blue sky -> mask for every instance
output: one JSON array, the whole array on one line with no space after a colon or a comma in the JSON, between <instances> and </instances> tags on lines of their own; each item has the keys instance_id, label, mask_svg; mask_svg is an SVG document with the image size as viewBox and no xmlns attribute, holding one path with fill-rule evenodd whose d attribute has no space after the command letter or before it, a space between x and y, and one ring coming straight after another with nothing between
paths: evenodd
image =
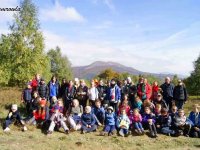
<instances>
[{"instance_id":1,"label":"blue sky","mask_svg":"<svg viewBox=\"0 0 200 150\"><path fill-rule=\"evenodd\" d=\"M39 0L33 0L39 10L39 17L42 31L45 38L46 51L57 46L61 47L63 53L67 55L74 66L87 65L97 60L106 61L114 61L137 69L142 71L158 73L163 72L168 72L186 75L189 75L193 68L193 61L198 57L200 50L200 0L47 0L43 1ZM0 12L0 33L8 33L8 22L11 22L12 18L12 12ZM0 7L14 7L19 6L19 0L1 0Z\"/></svg>"}]
</instances>

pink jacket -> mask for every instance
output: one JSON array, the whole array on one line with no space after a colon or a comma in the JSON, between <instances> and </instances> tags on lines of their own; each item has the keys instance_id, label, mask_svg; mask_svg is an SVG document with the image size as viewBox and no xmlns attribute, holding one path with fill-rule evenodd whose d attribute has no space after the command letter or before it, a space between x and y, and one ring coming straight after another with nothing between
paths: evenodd
<instances>
[{"instance_id":1,"label":"pink jacket","mask_svg":"<svg viewBox=\"0 0 200 150\"><path fill-rule=\"evenodd\" d=\"M129 118L132 124L133 123L138 122L142 122L142 116L140 114L137 116L132 114L132 115L129 116Z\"/></svg>"}]
</instances>

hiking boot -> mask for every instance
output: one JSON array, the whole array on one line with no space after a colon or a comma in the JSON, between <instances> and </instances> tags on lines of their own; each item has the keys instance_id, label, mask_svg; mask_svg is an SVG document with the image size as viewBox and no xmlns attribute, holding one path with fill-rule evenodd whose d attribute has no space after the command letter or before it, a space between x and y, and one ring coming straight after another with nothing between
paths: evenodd
<instances>
[{"instance_id":1,"label":"hiking boot","mask_svg":"<svg viewBox=\"0 0 200 150\"><path fill-rule=\"evenodd\" d=\"M69 134L69 130L67 130L66 129L65 134Z\"/></svg>"},{"instance_id":2,"label":"hiking boot","mask_svg":"<svg viewBox=\"0 0 200 150\"><path fill-rule=\"evenodd\" d=\"M110 132L109 131L108 136L112 136L113 134L114 133Z\"/></svg>"},{"instance_id":3,"label":"hiking boot","mask_svg":"<svg viewBox=\"0 0 200 150\"><path fill-rule=\"evenodd\" d=\"M27 131L28 130L26 126L24 126L23 129L23 131Z\"/></svg>"},{"instance_id":4,"label":"hiking boot","mask_svg":"<svg viewBox=\"0 0 200 150\"><path fill-rule=\"evenodd\" d=\"M82 129L81 134L85 134L87 132L83 130Z\"/></svg>"},{"instance_id":5,"label":"hiking boot","mask_svg":"<svg viewBox=\"0 0 200 150\"><path fill-rule=\"evenodd\" d=\"M48 130L47 133L47 135L51 135L53 132Z\"/></svg>"}]
</instances>

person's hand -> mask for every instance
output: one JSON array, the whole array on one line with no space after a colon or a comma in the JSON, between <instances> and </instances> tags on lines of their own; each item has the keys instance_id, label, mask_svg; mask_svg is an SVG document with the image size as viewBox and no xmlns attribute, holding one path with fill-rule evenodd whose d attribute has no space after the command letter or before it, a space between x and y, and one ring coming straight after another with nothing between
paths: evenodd
<instances>
[{"instance_id":1,"label":"person's hand","mask_svg":"<svg viewBox=\"0 0 200 150\"><path fill-rule=\"evenodd\" d=\"M9 119L12 115L12 112L10 112L8 116L9 116Z\"/></svg>"},{"instance_id":2,"label":"person's hand","mask_svg":"<svg viewBox=\"0 0 200 150\"><path fill-rule=\"evenodd\" d=\"M152 119L148 119L149 124L152 124Z\"/></svg>"},{"instance_id":3,"label":"person's hand","mask_svg":"<svg viewBox=\"0 0 200 150\"><path fill-rule=\"evenodd\" d=\"M200 131L200 129L198 127L194 127L195 131Z\"/></svg>"},{"instance_id":4,"label":"person's hand","mask_svg":"<svg viewBox=\"0 0 200 150\"><path fill-rule=\"evenodd\" d=\"M160 125L157 125L157 128L160 128Z\"/></svg>"},{"instance_id":5,"label":"person's hand","mask_svg":"<svg viewBox=\"0 0 200 150\"><path fill-rule=\"evenodd\" d=\"M186 102L188 101L184 101L184 104L188 103Z\"/></svg>"},{"instance_id":6,"label":"person's hand","mask_svg":"<svg viewBox=\"0 0 200 150\"><path fill-rule=\"evenodd\" d=\"M91 125L88 125L88 128L91 128Z\"/></svg>"}]
</instances>

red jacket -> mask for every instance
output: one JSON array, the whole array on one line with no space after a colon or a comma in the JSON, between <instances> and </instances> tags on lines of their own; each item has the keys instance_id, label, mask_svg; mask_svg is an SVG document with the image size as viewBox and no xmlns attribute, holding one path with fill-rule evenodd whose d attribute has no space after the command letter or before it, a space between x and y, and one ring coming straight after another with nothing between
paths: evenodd
<instances>
[{"instance_id":1,"label":"red jacket","mask_svg":"<svg viewBox=\"0 0 200 150\"><path fill-rule=\"evenodd\" d=\"M155 100L157 97L158 92L159 90L159 86L157 85L158 86L153 86L152 89L152 93L151 100Z\"/></svg>"},{"instance_id":2,"label":"red jacket","mask_svg":"<svg viewBox=\"0 0 200 150\"><path fill-rule=\"evenodd\" d=\"M40 109L34 112L33 113L35 120L45 120L45 118L46 114L45 109L41 110Z\"/></svg>"},{"instance_id":3,"label":"red jacket","mask_svg":"<svg viewBox=\"0 0 200 150\"><path fill-rule=\"evenodd\" d=\"M37 90L38 84L39 84L37 80L35 79L33 79L31 83L31 88L32 86L33 91Z\"/></svg>"},{"instance_id":4,"label":"red jacket","mask_svg":"<svg viewBox=\"0 0 200 150\"><path fill-rule=\"evenodd\" d=\"M152 92L151 85L149 85L148 82L145 86L145 89L146 99L150 99L152 94ZM140 85L136 88L138 88L137 91L137 93L140 98L141 99L142 99L142 95L143 91L142 90L142 86Z\"/></svg>"}]
</instances>

